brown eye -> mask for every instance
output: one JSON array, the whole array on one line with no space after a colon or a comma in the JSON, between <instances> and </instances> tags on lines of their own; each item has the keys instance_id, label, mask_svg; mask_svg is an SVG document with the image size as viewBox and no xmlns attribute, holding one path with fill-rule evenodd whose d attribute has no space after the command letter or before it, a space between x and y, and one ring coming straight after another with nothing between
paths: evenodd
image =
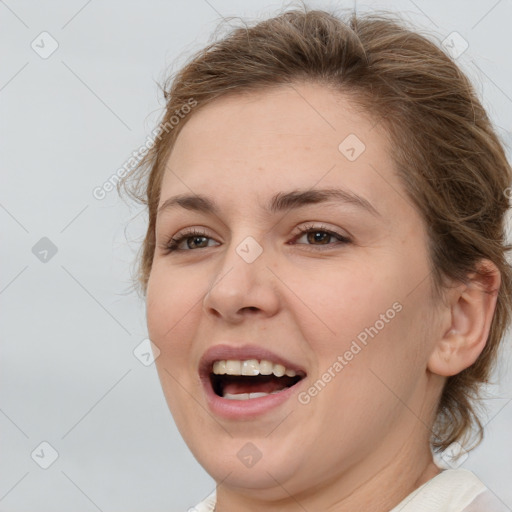
<instances>
[{"instance_id":1,"label":"brown eye","mask_svg":"<svg viewBox=\"0 0 512 512\"><path fill-rule=\"evenodd\" d=\"M200 249L209 247L208 242L214 240L201 231L192 230L191 231L182 233L175 237L171 238L169 242L166 244L165 248L167 252L180 251L186 251L196 249Z\"/></svg>"},{"instance_id":2,"label":"brown eye","mask_svg":"<svg viewBox=\"0 0 512 512\"><path fill-rule=\"evenodd\" d=\"M297 244L306 246L325 246L329 248L338 246L341 244L346 244L350 243L350 239L338 233L326 228L323 226L307 226L302 228L297 236L293 240L293 244ZM305 242L301 242L300 239L305 239Z\"/></svg>"},{"instance_id":3,"label":"brown eye","mask_svg":"<svg viewBox=\"0 0 512 512\"><path fill-rule=\"evenodd\" d=\"M318 242L321 244L327 244L330 239L333 235L324 231L309 231L307 234L307 238L310 243L315 244L313 243Z\"/></svg>"},{"instance_id":4,"label":"brown eye","mask_svg":"<svg viewBox=\"0 0 512 512\"><path fill-rule=\"evenodd\" d=\"M200 236L194 236L192 237L184 237L184 240L187 240L187 246L190 250L191 249L199 247L205 247L208 245L204 245L205 240L207 244L208 237ZM192 243L189 243L190 240L192 240Z\"/></svg>"}]
</instances>

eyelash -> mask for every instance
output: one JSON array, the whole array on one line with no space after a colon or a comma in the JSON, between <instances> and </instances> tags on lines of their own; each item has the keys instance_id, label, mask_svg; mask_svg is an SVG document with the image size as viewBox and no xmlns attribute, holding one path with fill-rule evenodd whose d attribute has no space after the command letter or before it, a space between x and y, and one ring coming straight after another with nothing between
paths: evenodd
<instances>
[{"instance_id":1,"label":"eyelash","mask_svg":"<svg viewBox=\"0 0 512 512\"><path fill-rule=\"evenodd\" d=\"M351 243L351 240L347 237L329 229L323 225L317 226L310 224L309 225L303 226L298 233L294 235L293 242L300 238L305 234L321 232L333 237L338 238L338 243L334 244L326 244L325 249L322 245L306 244L299 244L309 246L308 250L318 250L315 248L319 246L319 250L326 250L333 249L333 246L345 245ZM165 245L164 248L167 254L177 251L185 252L195 250L193 249L178 249L179 244L185 239L197 237L203 237L209 239L213 239L203 232L196 229L196 227L183 232L176 237L171 238ZM205 249L209 247L202 247L198 249Z\"/></svg>"}]
</instances>

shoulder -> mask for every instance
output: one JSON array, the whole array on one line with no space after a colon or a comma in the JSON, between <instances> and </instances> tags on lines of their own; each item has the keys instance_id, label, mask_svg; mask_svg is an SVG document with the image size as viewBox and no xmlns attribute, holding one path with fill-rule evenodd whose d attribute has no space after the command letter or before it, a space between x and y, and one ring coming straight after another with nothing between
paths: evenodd
<instances>
[{"instance_id":1,"label":"shoulder","mask_svg":"<svg viewBox=\"0 0 512 512\"><path fill-rule=\"evenodd\" d=\"M509 508L492 492L488 489L485 489L482 493L477 496L470 505L463 509L463 512L510 512L510 508Z\"/></svg>"},{"instance_id":2,"label":"shoulder","mask_svg":"<svg viewBox=\"0 0 512 512\"><path fill-rule=\"evenodd\" d=\"M486 487L475 474L466 469L446 469L417 489L396 506L391 512L501 512L507 508L503 509L500 502Z\"/></svg>"},{"instance_id":3,"label":"shoulder","mask_svg":"<svg viewBox=\"0 0 512 512\"><path fill-rule=\"evenodd\" d=\"M216 500L216 492L214 491L205 499L193 507L186 512L213 512L215 508Z\"/></svg>"},{"instance_id":4,"label":"shoulder","mask_svg":"<svg viewBox=\"0 0 512 512\"><path fill-rule=\"evenodd\" d=\"M508 508L484 485L473 472L463 469L451 469L443 471L414 491L389 512L511 512ZM214 491L205 499L186 512L215 512L216 492Z\"/></svg>"}]
</instances>

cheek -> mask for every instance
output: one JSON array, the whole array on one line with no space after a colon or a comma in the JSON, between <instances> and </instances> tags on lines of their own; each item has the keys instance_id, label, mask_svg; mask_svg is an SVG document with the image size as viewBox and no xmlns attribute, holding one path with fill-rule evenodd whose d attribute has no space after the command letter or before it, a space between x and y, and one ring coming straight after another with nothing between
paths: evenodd
<instances>
[{"instance_id":1,"label":"cheek","mask_svg":"<svg viewBox=\"0 0 512 512\"><path fill-rule=\"evenodd\" d=\"M422 289L418 289L417 297L407 296L407 286L401 278L403 266L381 261L383 266L364 264L366 262L354 262L349 266L338 269L329 268L313 275L305 273L300 278L296 277L292 287L300 298L310 309L299 308L304 312L295 317L301 327L301 331L315 353L318 377L329 371L336 375L336 384L329 386L333 391L338 385L344 387L343 401L352 406L364 397L379 396L378 390L390 394L371 371L393 384L399 375L406 376L399 380L407 382L419 375L422 368L421 348L424 343L424 334L420 317L425 310Z\"/></svg>"},{"instance_id":2,"label":"cheek","mask_svg":"<svg viewBox=\"0 0 512 512\"><path fill-rule=\"evenodd\" d=\"M197 326L197 314L201 310L202 296L190 272L171 270L161 263L153 266L148 283L146 298L146 312L148 332L151 340L160 350L159 356L155 361L161 384L167 403L178 425L183 424L186 416L193 403L190 399L190 393L195 394L199 383L194 381L196 374L191 353L192 345L189 341Z\"/></svg>"},{"instance_id":3,"label":"cheek","mask_svg":"<svg viewBox=\"0 0 512 512\"><path fill-rule=\"evenodd\" d=\"M148 329L150 337L161 349L168 345L178 334L184 332L184 327L189 321L189 317L193 316L196 309L201 307L201 302L206 292L205 287L201 287L198 279L193 277L193 272L171 270L163 264L154 265L149 278L146 299L146 313Z\"/></svg>"},{"instance_id":4,"label":"cheek","mask_svg":"<svg viewBox=\"0 0 512 512\"><path fill-rule=\"evenodd\" d=\"M177 415L176 419L178 423L182 414L190 408L190 396L183 390L184 385L187 391L195 394L199 385L196 369L194 365L194 345L192 341L198 325L198 317L201 313L204 293L198 287L198 277L190 277L192 273L181 271L170 271L162 266L153 268L148 284L146 308L147 324L149 337L161 352L155 363L167 402L173 415Z\"/></svg>"},{"instance_id":5,"label":"cheek","mask_svg":"<svg viewBox=\"0 0 512 512\"><path fill-rule=\"evenodd\" d=\"M388 432L407 408L402 405L410 402L421 376L421 362L416 348L409 346L414 337L408 328L410 322L409 311L404 307L399 311L393 308L384 294L378 299L382 305L376 304L378 298L373 295L374 301L363 302L359 307L338 315L338 335L331 344L316 340L319 369L312 385L322 390L317 393L313 388L309 390L318 396L313 399L319 417L329 418L329 429L336 433L342 425L348 439L368 439L367 450L381 438L379 432ZM387 313L388 324L378 316ZM327 383L317 385L320 380Z\"/></svg>"},{"instance_id":6,"label":"cheek","mask_svg":"<svg viewBox=\"0 0 512 512\"><path fill-rule=\"evenodd\" d=\"M320 358L343 352L359 334L379 320L379 315L392 307L394 299L385 280L371 272L371 265L354 262L342 264L333 262L332 266L325 264L320 270L312 269L290 275L287 281L299 300L295 309L297 321L308 340L315 344L314 350Z\"/></svg>"}]
</instances>

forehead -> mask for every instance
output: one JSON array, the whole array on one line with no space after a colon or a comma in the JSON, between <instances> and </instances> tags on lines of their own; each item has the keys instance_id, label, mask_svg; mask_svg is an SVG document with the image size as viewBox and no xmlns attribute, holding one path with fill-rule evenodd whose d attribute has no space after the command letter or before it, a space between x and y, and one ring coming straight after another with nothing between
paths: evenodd
<instances>
[{"instance_id":1,"label":"forehead","mask_svg":"<svg viewBox=\"0 0 512 512\"><path fill-rule=\"evenodd\" d=\"M179 135L167 163L163 178L160 205L170 193L198 193L207 191L241 205L256 198L261 205L274 192L293 188L306 189L342 186L365 197L377 207L396 202L397 191L389 186L383 191L386 181L399 187L390 155L391 148L384 127L362 112L350 97L317 84L296 84L243 94L235 94L220 98L192 113Z\"/></svg>"},{"instance_id":2,"label":"forehead","mask_svg":"<svg viewBox=\"0 0 512 512\"><path fill-rule=\"evenodd\" d=\"M180 151L187 151L190 147L199 145L212 156L226 155L243 157L245 152L256 148L261 150L261 157L279 153L279 145L284 145L288 148L296 146L297 151L316 149L338 156L338 145L349 135L357 136L367 146L382 145L385 141L379 139L378 130L371 134L376 123L355 102L350 96L340 93L319 84L306 83L285 85L277 87L221 97L193 112L179 136L173 152L176 157L184 158ZM202 156L196 152L185 156L189 158ZM289 154L288 158L293 158L293 154Z\"/></svg>"}]
</instances>

